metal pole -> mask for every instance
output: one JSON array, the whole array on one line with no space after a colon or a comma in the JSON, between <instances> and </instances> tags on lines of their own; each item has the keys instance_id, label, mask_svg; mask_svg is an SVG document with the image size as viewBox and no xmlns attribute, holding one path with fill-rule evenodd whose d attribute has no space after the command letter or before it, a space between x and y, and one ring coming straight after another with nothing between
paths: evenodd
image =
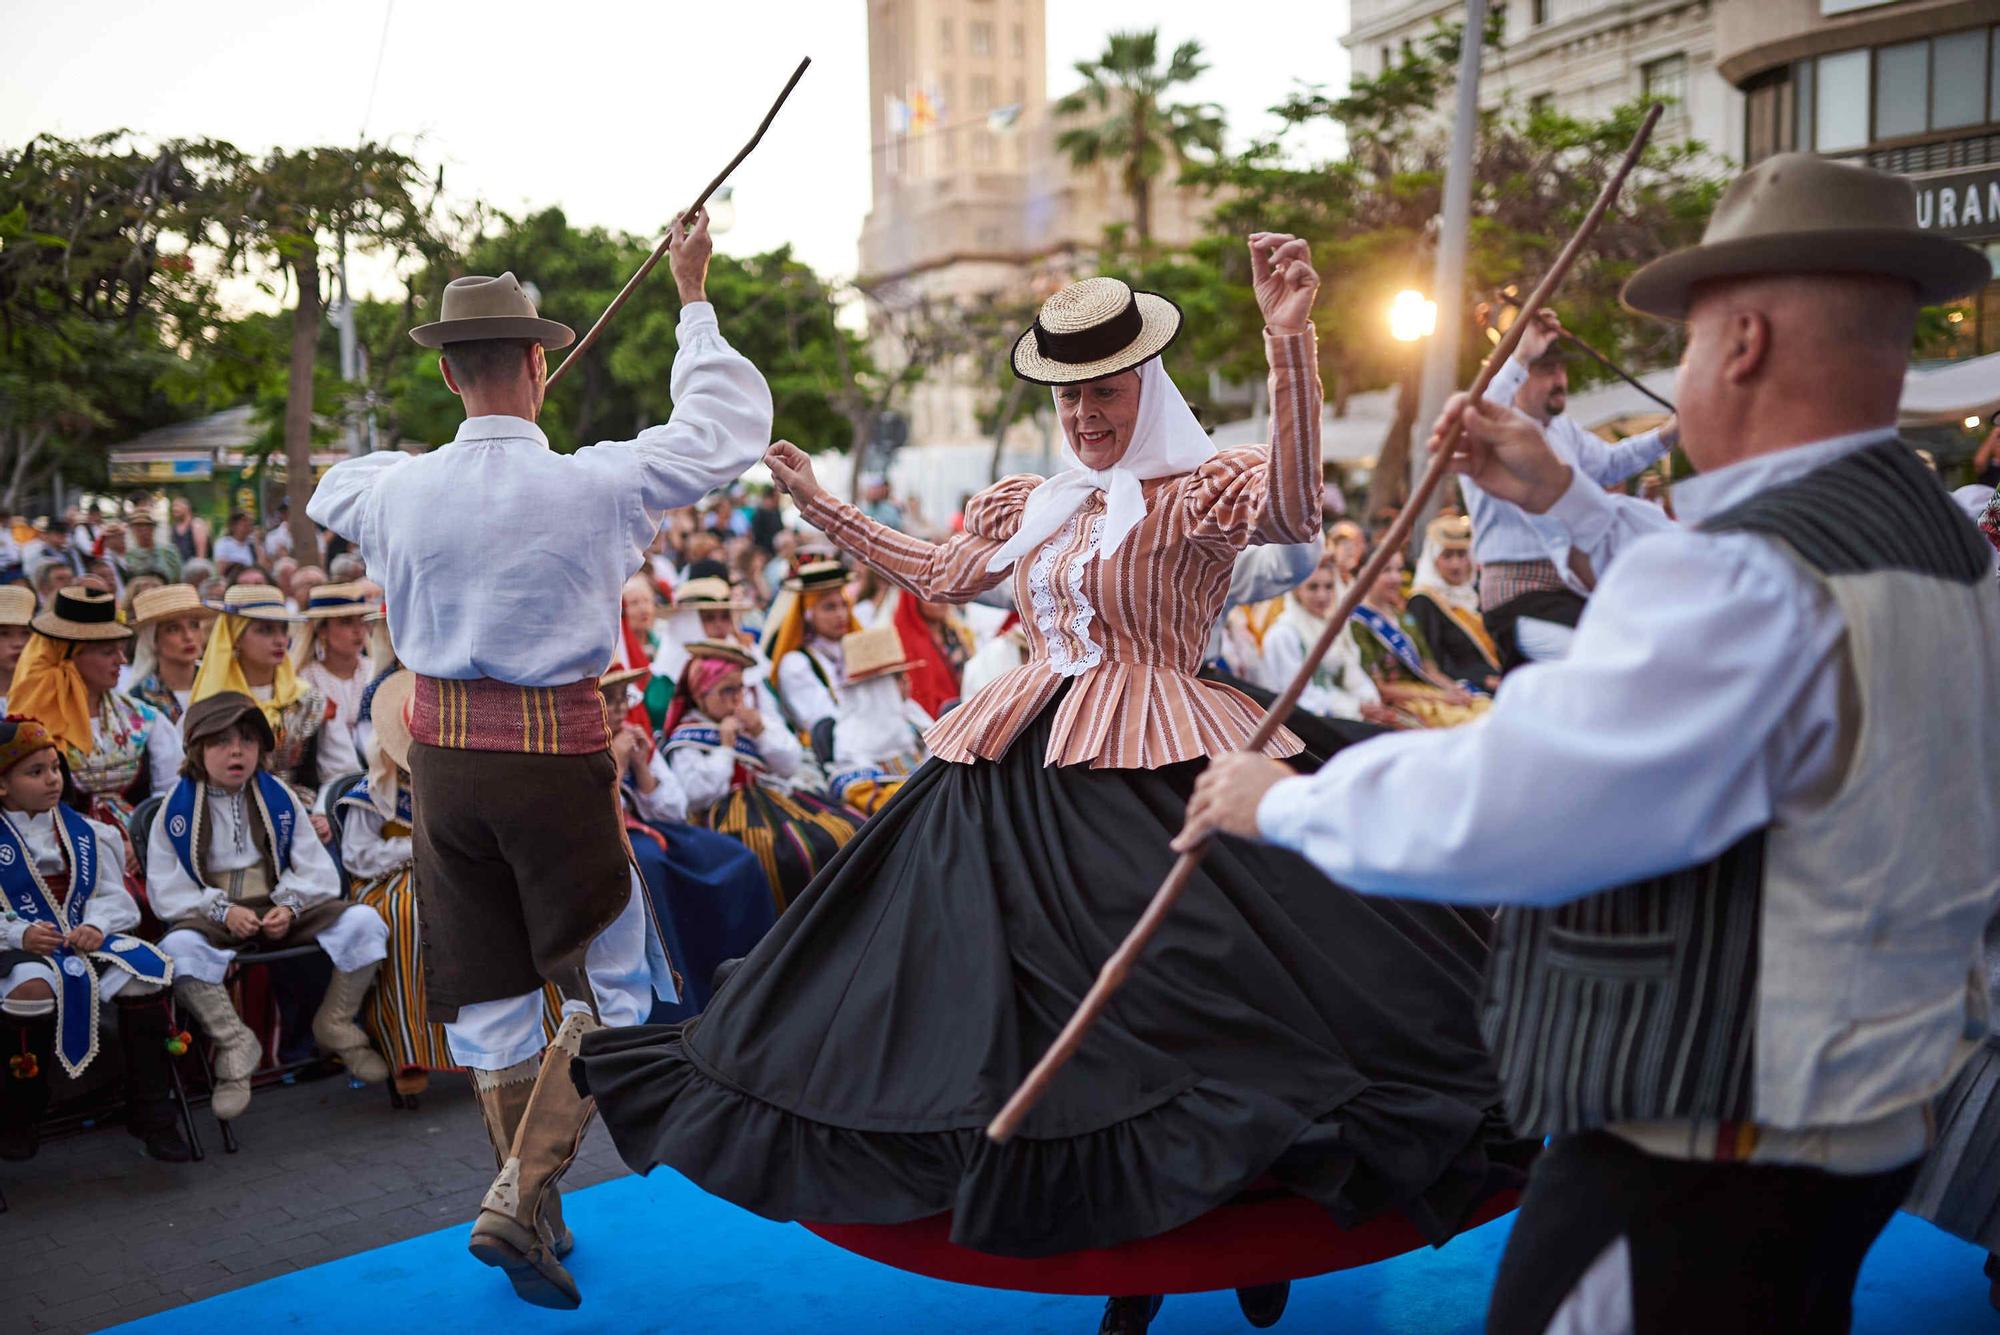
<instances>
[{"instance_id":1,"label":"metal pole","mask_svg":"<svg viewBox=\"0 0 2000 1335\"><path fill-rule=\"evenodd\" d=\"M1463 315L1463 297L1468 245L1469 217L1484 31L1487 15L1487 0L1466 0L1457 81L1451 152L1445 180L1431 296L1436 304L1436 325L1427 348L1408 462L1413 488L1430 460L1414 443L1426 439L1445 402L1457 386ZM1413 526L1413 532L1421 533L1437 507L1432 500Z\"/></svg>"},{"instance_id":2,"label":"metal pole","mask_svg":"<svg viewBox=\"0 0 2000 1335\"><path fill-rule=\"evenodd\" d=\"M353 306L348 284L345 237L344 232L340 235L337 271L339 298L337 317L340 373L344 383L353 387L360 381L358 345ZM365 425L350 395L348 414L349 452L355 456L368 452Z\"/></svg>"}]
</instances>

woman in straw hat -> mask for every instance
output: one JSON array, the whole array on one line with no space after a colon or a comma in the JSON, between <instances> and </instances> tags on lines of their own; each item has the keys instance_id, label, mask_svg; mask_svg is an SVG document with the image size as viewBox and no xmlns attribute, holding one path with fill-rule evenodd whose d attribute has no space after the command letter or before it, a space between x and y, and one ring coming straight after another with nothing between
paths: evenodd
<instances>
[{"instance_id":1,"label":"woman in straw hat","mask_svg":"<svg viewBox=\"0 0 2000 1335\"><path fill-rule=\"evenodd\" d=\"M366 776L335 804L342 835L339 847L342 867L356 881L349 898L374 910L388 927L388 957L360 1017L388 1066L394 1089L406 1098L421 1094L428 1086L430 1072L461 1070L451 1055L443 1026L428 1019L424 985L421 927L413 878L413 814L407 767L409 734L405 713L415 678L404 670L384 679L371 701L379 712ZM553 988L546 988L545 1030L552 1035L559 1021L560 999Z\"/></svg>"},{"instance_id":2,"label":"woman in straw hat","mask_svg":"<svg viewBox=\"0 0 2000 1335\"><path fill-rule=\"evenodd\" d=\"M317 758L317 742L329 718L327 695L300 675L292 659L292 629L305 618L288 611L281 591L267 585L238 585L228 590L211 631L192 692L193 703L230 690L255 699L277 743L265 757L265 768L295 786L310 804L323 777ZM326 818L314 812L316 830Z\"/></svg>"},{"instance_id":3,"label":"woman in straw hat","mask_svg":"<svg viewBox=\"0 0 2000 1335\"><path fill-rule=\"evenodd\" d=\"M134 648L129 676L131 694L155 708L177 726L189 703L213 612L203 604L196 589L186 584L173 584L138 594L133 601Z\"/></svg>"},{"instance_id":4,"label":"woman in straw hat","mask_svg":"<svg viewBox=\"0 0 2000 1335\"><path fill-rule=\"evenodd\" d=\"M900 627L877 627L849 634L842 643L846 675L833 735L832 776L828 791L838 801L866 815L883 807L927 756L922 736L935 720L912 696L912 673L919 665L908 653Z\"/></svg>"},{"instance_id":5,"label":"woman in straw hat","mask_svg":"<svg viewBox=\"0 0 2000 1335\"><path fill-rule=\"evenodd\" d=\"M927 734L932 755L751 954L695 1027L597 1035L584 1046L583 1073L628 1164L669 1163L704 1186L771 1218L896 1223L948 1211L960 1246L1018 1257L1116 1245L1186 1224L1267 1175L1351 1221L1393 1208L1442 1243L1492 1187L1499 1096L1474 1023L1484 920L1437 908L1376 907L1323 879L1298 855L1225 844L1199 870L1149 958L1013 1141L995 1146L979 1131L1050 1042L1173 862L1168 848L1205 757L1242 746L1260 713L1242 694L1196 676L1238 554L1251 543L1305 543L1319 537L1320 391L1310 313L1318 282L1303 240L1261 233L1249 241L1269 363L1275 444L1218 452L1159 362L1181 323L1170 301L1097 277L1054 295L1013 352L1017 376L1050 386L1074 464L1053 478L1011 477L971 499L962 534L936 546L879 526L819 488L804 453L780 443L767 459L808 520L915 597L963 602L1011 577L1029 636L1030 660L963 703ZM1144 1325L1133 1304L1116 1304L1111 1329ZM1244 1295L1261 1320L1283 1297L1274 1291ZM1290 757L1302 744L1281 731L1268 750Z\"/></svg>"},{"instance_id":6,"label":"woman in straw hat","mask_svg":"<svg viewBox=\"0 0 2000 1335\"><path fill-rule=\"evenodd\" d=\"M810 561L784 583L766 625L761 644L763 654L776 671L774 684L782 710L806 734L837 714L840 684L844 676L840 645L847 634L863 628L850 603L847 568L836 560Z\"/></svg>"},{"instance_id":7,"label":"woman in straw hat","mask_svg":"<svg viewBox=\"0 0 2000 1335\"><path fill-rule=\"evenodd\" d=\"M795 787L790 781L801 769L800 742L746 697L745 675L756 663L748 652L732 644L700 639L687 645L689 655L661 731L661 750L687 796L690 817L695 823L738 839L760 857L776 907L781 911L853 835L861 819L842 806Z\"/></svg>"},{"instance_id":8,"label":"woman in straw hat","mask_svg":"<svg viewBox=\"0 0 2000 1335\"><path fill-rule=\"evenodd\" d=\"M746 691L761 705L777 703L771 688L771 665L754 638L743 630L738 619L752 604L736 595L730 584L719 576L702 576L685 581L674 590L673 600L661 625L659 644L651 666L652 676L645 689L645 704L655 732L660 728L687 658L687 644L702 639L736 645L754 658L753 666L745 670Z\"/></svg>"},{"instance_id":9,"label":"woman in straw hat","mask_svg":"<svg viewBox=\"0 0 2000 1335\"><path fill-rule=\"evenodd\" d=\"M378 672L368 655L370 621L380 610L370 585L328 583L313 587L299 611L305 622L292 652L293 663L301 679L321 692L329 706L318 740L316 760L322 781L363 770L357 737L362 699Z\"/></svg>"},{"instance_id":10,"label":"woman in straw hat","mask_svg":"<svg viewBox=\"0 0 2000 1335\"><path fill-rule=\"evenodd\" d=\"M79 586L58 591L49 609L33 618L33 634L18 666L8 706L11 713L39 720L54 736L89 816L122 829L138 800L167 792L177 779L183 753L180 731L156 708L116 689L132 630L118 621L112 594ZM128 862L128 870L136 873L136 862Z\"/></svg>"},{"instance_id":11,"label":"woman in straw hat","mask_svg":"<svg viewBox=\"0 0 2000 1335\"><path fill-rule=\"evenodd\" d=\"M0 710L5 708L9 690L20 659L30 637L32 621L37 609L35 593L26 584L0 585Z\"/></svg>"}]
</instances>

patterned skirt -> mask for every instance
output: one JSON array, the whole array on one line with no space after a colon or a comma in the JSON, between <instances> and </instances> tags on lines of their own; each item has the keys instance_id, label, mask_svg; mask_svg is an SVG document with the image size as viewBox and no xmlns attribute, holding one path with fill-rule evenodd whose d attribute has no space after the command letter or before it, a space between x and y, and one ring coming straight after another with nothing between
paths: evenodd
<instances>
[{"instance_id":1,"label":"patterned skirt","mask_svg":"<svg viewBox=\"0 0 2000 1335\"><path fill-rule=\"evenodd\" d=\"M451 1056L443 1025L428 1021L417 897L408 866L357 886L352 898L375 909L389 927L389 953L360 1017L402 1088L412 1073L460 1070ZM560 1022L560 997L553 986L544 986L544 1037L552 1037Z\"/></svg>"},{"instance_id":2,"label":"patterned skirt","mask_svg":"<svg viewBox=\"0 0 2000 1335\"><path fill-rule=\"evenodd\" d=\"M730 794L694 819L699 825L739 840L757 856L780 914L855 833L865 818L848 808L807 793L786 791L754 783L733 789Z\"/></svg>"}]
</instances>

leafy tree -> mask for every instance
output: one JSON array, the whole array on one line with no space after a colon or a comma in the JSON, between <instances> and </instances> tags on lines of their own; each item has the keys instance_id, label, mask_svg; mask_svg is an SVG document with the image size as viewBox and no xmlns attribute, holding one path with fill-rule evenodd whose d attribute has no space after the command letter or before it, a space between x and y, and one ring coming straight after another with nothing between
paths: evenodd
<instances>
[{"instance_id":1,"label":"leafy tree","mask_svg":"<svg viewBox=\"0 0 2000 1335\"><path fill-rule=\"evenodd\" d=\"M1177 46L1163 68L1160 62L1158 29L1110 33L1103 54L1074 66L1085 85L1057 101L1054 109L1059 116L1082 119L1059 133L1056 147L1080 168L1107 161L1113 167L1132 205L1132 227L1140 248L1150 245L1152 234L1152 187L1171 159L1182 164L1222 152L1223 118L1216 104L1170 101L1176 89L1195 80L1206 68L1199 43L1191 40Z\"/></svg>"}]
</instances>

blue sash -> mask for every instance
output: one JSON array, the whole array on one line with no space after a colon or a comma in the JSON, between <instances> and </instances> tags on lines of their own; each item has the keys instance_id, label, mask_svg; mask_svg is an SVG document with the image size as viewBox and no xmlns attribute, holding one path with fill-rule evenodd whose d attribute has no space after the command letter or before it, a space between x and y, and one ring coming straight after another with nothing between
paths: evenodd
<instances>
[{"instance_id":1,"label":"blue sash","mask_svg":"<svg viewBox=\"0 0 2000 1335\"><path fill-rule=\"evenodd\" d=\"M413 806L410 788L406 783L398 787L394 819L406 825L414 826ZM365 779L353 786L337 805L342 806L357 805L372 811L376 810L369 791L368 783Z\"/></svg>"},{"instance_id":2,"label":"blue sash","mask_svg":"<svg viewBox=\"0 0 2000 1335\"><path fill-rule=\"evenodd\" d=\"M1422 680L1429 681L1429 674L1415 643L1394 621L1377 610L1362 605L1355 608L1353 616L1367 626L1403 665Z\"/></svg>"},{"instance_id":3,"label":"blue sash","mask_svg":"<svg viewBox=\"0 0 2000 1335\"><path fill-rule=\"evenodd\" d=\"M182 868L198 886L207 886L206 878L196 864L195 851L198 846L199 826L206 817L206 784L183 777L167 799L159 817L165 820L170 843ZM297 806L284 783L266 771L257 770L250 788L252 799L270 837L275 866L270 871L273 886L289 867L297 823Z\"/></svg>"},{"instance_id":4,"label":"blue sash","mask_svg":"<svg viewBox=\"0 0 2000 1335\"><path fill-rule=\"evenodd\" d=\"M677 726L662 746L662 754L684 747L713 751L722 750L720 729L712 724L684 723ZM733 746L737 760L762 771L766 766L761 750L753 740L739 734Z\"/></svg>"},{"instance_id":5,"label":"blue sash","mask_svg":"<svg viewBox=\"0 0 2000 1335\"><path fill-rule=\"evenodd\" d=\"M56 988L58 1055L66 1072L74 1077L94 1058L98 1045L98 977L92 961L112 964L143 981L164 985L173 979L172 960L151 944L122 933L107 934L101 949L87 954L62 945L50 957L60 985ZM57 832L71 870L68 897L60 904L35 866L33 858L11 822L0 818L0 889L14 913L29 923L47 924L64 935L82 924L99 870L97 839L87 820L67 807L55 807Z\"/></svg>"}]
</instances>

